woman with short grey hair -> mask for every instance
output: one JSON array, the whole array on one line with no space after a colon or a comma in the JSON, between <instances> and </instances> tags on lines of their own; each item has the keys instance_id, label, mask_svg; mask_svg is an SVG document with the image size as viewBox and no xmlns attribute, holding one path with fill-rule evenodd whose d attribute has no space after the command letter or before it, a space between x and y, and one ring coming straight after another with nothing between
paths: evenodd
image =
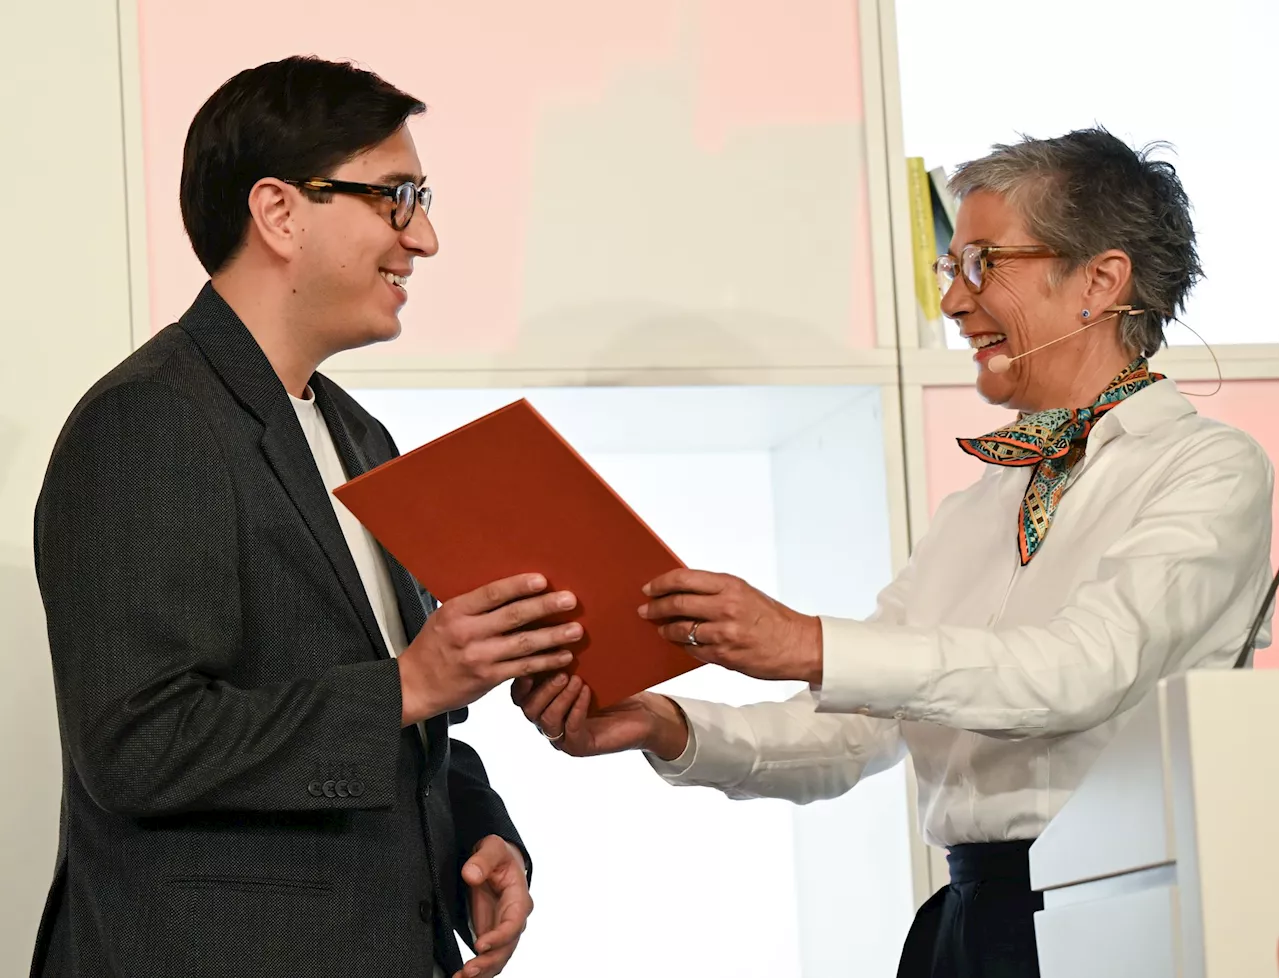
<instances>
[{"instance_id":1,"label":"woman with short grey hair","mask_svg":"<svg viewBox=\"0 0 1280 978\"><path fill-rule=\"evenodd\" d=\"M589 692L575 677L517 681L512 696L557 748L576 756L639 748L671 784L711 786L736 799L771 797L802 803L835 796L910 753L918 777L921 829L928 843L947 848L952 881L920 909L900 961L901 978L1022 978L1038 974L1032 914L1041 906L1029 883L1027 851L1134 708L1162 678L1193 668L1230 666L1268 590L1273 472L1264 452L1247 434L1204 417L1148 363L1201 273L1187 198L1173 168L1094 128L1002 147L959 168L951 183L960 202L951 249L935 263L944 307L973 348L980 395L1017 413L1007 426L957 445L990 465L976 484L945 499L907 566L879 595L877 611L865 622L801 615L731 576L679 569L651 582L640 614L698 658L759 678L806 681L809 689L787 702L735 707L645 693L602 713L588 715Z\"/></svg>"}]
</instances>

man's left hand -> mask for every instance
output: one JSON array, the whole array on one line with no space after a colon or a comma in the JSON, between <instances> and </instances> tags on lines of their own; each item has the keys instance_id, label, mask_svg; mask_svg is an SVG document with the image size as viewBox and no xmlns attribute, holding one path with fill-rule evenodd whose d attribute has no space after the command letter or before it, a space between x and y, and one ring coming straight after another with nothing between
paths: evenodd
<instances>
[{"instance_id":1,"label":"man's left hand","mask_svg":"<svg viewBox=\"0 0 1280 978\"><path fill-rule=\"evenodd\" d=\"M658 631L670 641L686 646L688 652L697 658L762 680L804 680L812 686L820 686L822 675L822 631L818 617L801 615L733 576L681 569L659 576L642 590L651 600L639 609L641 617L661 623Z\"/></svg>"},{"instance_id":2,"label":"man's left hand","mask_svg":"<svg viewBox=\"0 0 1280 978\"><path fill-rule=\"evenodd\" d=\"M480 841L462 869L462 879L471 889L470 903L471 921L477 955L453 978L490 978L499 974L507 964L515 950L533 907L527 880L526 865L519 849L496 835L490 835Z\"/></svg>"}]
</instances>

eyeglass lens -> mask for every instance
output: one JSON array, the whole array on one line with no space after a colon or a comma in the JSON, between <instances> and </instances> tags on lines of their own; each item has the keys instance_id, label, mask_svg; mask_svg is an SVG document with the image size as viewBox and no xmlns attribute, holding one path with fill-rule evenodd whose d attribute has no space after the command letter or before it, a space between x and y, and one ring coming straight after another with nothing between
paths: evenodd
<instances>
[{"instance_id":1,"label":"eyeglass lens","mask_svg":"<svg viewBox=\"0 0 1280 978\"><path fill-rule=\"evenodd\" d=\"M415 207L420 203L425 217L429 213L432 197L432 190L428 187L419 188L411 183L405 183L396 188L392 221L394 227L401 230L407 227L414 214Z\"/></svg>"}]
</instances>

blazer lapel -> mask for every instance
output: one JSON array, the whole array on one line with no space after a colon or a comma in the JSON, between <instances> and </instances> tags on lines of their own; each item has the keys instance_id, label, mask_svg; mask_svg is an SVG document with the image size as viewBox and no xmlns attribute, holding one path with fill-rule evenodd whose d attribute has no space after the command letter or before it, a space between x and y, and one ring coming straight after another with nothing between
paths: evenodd
<instances>
[{"instance_id":1,"label":"blazer lapel","mask_svg":"<svg viewBox=\"0 0 1280 978\"><path fill-rule=\"evenodd\" d=\"M317 373L310 382L320 411L333 438L341 460L350 478L363 474L373 467L359 444L366 429L353 418L350 424L328 391L328 379ZM379 545L380 550L386 563L407 638L411 641L425 624L427 613L422 594L416 582L400 562ZM446 713L427 720L424 728L426 752L426 776L429 782L447 761L450 718Z\"/></svg>"},{"instance_id":2,"label":"blazer lapel","mask_svg":"<svg viewBox=\"0 0 1280 978\"><path fill-rule=\"evenodd\" d=\"M208 283L178 324L191 336L233 395L263 426L260 444L263 454L326 557L358 617L375 652L383 658L389 655L365 590L310 449L282 383L253 336L212 287Z\"/></svg>"},{"instance_id":3,"label":"blazer lapel","mask_svg":"<svg viewBox=\"0 0 1280 978\"><path fill-rule=\"evenodd\" d=\"M312 379L311 386L317 400L317 404L333 438L341 460L349 478L355 478L374 467L360 446L364 427L354 420L350 424L328 391L329 380L318 373ZM407 638L411 641L425 623L426 613L420 589L408 571L388 552L379 543L379 549L386 562ZM352 425L357 425L360 430L354 431Z\"/></svg>"}]
</instances>

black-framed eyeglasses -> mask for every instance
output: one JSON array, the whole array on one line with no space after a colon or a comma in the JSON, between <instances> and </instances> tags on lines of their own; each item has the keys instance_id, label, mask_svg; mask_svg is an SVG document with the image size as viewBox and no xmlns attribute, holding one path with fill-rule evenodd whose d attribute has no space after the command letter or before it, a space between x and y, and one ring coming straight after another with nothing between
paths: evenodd
<instances>
[{"instance_id":1,"label":"black-framed eyeglasses","mask_svg":"<svg viewBox=\"0 0 1280 978\"><path fill-rule=\"evenodd\" d=\"M964 247L959 258L948 253L941 256L932 264L941 295L946 295L958 275L973 293L980 293L986 285L986 274L993 264L990 258L1051 257L1060 257L1059 253L1045 245L1004 246L983 246L972 244Z\"/></svg>"},{"instance_id":2,"label":"black-framed eyeglasses","mask_svg":"<svg viewBox=\"0 0 1280 978\"><path fill-rule=\"evenodd\" d=\"M335 193L362 196L388 198L393 204L390 220L394 229L403 230L411 221L416 207L420 206L425 217L429 214L433 193L429 186L419 186L409 181L395 186L354 182L321 178L292 179L282 178L287 183L304 190L321 193Z\"/></svg>"}]
</instances>

